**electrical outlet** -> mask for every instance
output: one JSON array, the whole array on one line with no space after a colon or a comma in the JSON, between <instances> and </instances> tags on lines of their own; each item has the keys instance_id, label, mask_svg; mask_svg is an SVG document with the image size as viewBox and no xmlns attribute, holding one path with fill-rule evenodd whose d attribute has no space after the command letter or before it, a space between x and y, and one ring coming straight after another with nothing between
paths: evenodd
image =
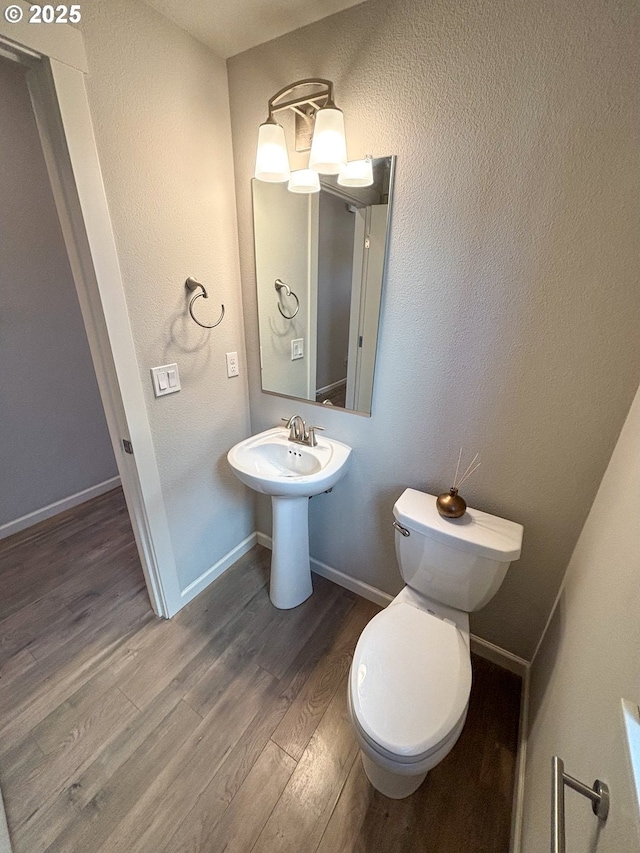
<instances>
[{"instance_id":1,"label":"electrical outlet","mask_svg":"<svg viewBox=\"0 0 640 853\"><path fill-rule=\"evenodd\" d=\"M239 374L239 365L237 352L226 353L227 374L228 378L240 375Z\"/></svg>"}]
</instances>

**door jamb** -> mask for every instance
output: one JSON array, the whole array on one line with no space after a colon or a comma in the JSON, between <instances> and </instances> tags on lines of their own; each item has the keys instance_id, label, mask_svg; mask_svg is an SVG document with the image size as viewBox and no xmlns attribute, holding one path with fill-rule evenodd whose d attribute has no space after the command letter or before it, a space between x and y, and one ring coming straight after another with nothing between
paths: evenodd
<instances>
[{"instance_id":1,"label":"door jamb","mask_svg":"<svg viewBox=\"0 0 640 853\"><path fill-rule=\"evenodd\" d=\"M0 53L29 67L27 79L55 199L75 283L109 431L152 607L157 615L169 618L183 605L152 437L128 313L116 246L103 183L84 80L87 66L82 33L69 25L41 24L27 25L28 5L20 1L26 15L21 24L9 24L0 15ZM124 452L123 438L133 445L134 455Z\"/></svg>"}]
</instances>

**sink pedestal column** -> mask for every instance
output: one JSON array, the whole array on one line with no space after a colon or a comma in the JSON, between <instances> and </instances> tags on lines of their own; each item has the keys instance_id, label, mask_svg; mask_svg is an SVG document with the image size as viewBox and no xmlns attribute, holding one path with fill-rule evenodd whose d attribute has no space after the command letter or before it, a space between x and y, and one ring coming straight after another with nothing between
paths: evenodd
<instances>
[{"instance_id":1,"label":"sink pedestal column","mask_svg":"<svg viewBox=\"0 0 640 853\"><path fill-rule=\"evenodd\" d=\"M309 497L288 497L272 496L272 556L270 582L270 598L275 607L282 609L292 609L304 601L313 593L309 555L308 516Z\"/></svg>"}]
</instances>

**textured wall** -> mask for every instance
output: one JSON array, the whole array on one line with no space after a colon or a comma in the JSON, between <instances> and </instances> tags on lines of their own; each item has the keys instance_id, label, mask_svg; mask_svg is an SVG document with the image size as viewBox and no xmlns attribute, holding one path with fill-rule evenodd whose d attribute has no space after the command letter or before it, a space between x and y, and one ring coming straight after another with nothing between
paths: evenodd
<instances>
[{"instance_id":1,"label":"textured wall","mask_svg":"<svg viewBox=\"0 0 640 853\"><path fill-rule=\"evenodd\" d=\"M235 480L225 460L226 451L248 432L248 409L238 262L226 65L201 44L138 0L112 0L83 6L82 28L89 64L88 93L142 379L144 385L173 546L183 588L253 531L252 496ZM224 302L227 316L219 327L209 332L196 326L187 315L184 282L189 274L204 282L211 298L198 300L197 308L204 321L213 322ZM182 383L181 393L154 399L148 368L177 361ZM224 353L239 352L242 376L227 379Z\"/></svg>"},{"instance_id":2,"label":"textured wall","mask_svg":"<svg viewBox=\"0 0 640 853\"><path fill-rule=\"evenodd\" d=\"M620 709L620 698L640 704L638 677L640 670L640 541L636 524L640 514L640 392L635 400L569 564L563 590L531 669L530 726L527 747L523 853L537 853L548 836L551 756L556 754L565 760L566 772L590 784L595 777L605 780L611 789L611 814L601 832L586 803L577 802L575 795L567 794L567 848L600 853L638 853L640 849L637 798L630 771ZM620 512L620 495L624 495L624 512Z\"/></svg>"},{"instance_id":3,"label":"textured wall","mask_svg":"<svg viewBox=\"0 0 640 853\"><path fill-rule=\"evenodd\" d=\"M0 59L0 476L0 526L113 477L118 473L92 364L88 344L24 74L24 69L15 63Z\"/></svg>"},{"instance_id":4,"label":"textured wall","mask_svg":"<svg viewBox=\"0 0 640 853\"><path fill-rule=\"evenodd\" d=\"M482 466L464 489L469 504L524 524L524 549L494 600L471 619L473 632L527 658L532 655L638 383L638 10L634 0L543 0L531 4L500 0L371 1L235 57L228 62L253 429L267 428L294 409L354 447L354 463L345 481L310 504L312 554L317 559L392 593L401 587L394 554L391 521L392 503L407 485L435 492L449 485L460 444L481 454ZM314 74L335 81L337 104L345 111L350 156L397 154L398 161L372 418L323 410L260 393L250 190L257 132L269 97L286 83ZM260 501L259 527L268 532L268 506Z\"/></svg>"}]
</instances>

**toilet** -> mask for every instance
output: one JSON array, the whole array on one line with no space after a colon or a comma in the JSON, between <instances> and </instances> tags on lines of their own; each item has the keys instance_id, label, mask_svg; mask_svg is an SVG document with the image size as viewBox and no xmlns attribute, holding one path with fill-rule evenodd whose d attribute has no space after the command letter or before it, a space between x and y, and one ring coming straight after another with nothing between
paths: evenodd
<instances>
[{"instance_id":1,"label":"toilet","mask_svg":"<svg viewBox=\"0 0 640 853\"><path fill-rule=\"evenodd\" d=\"M368 779L377 790L390 798L401 799L415 792L431 769L451 751L462 731L466 719L471 685L469 613L482 608L497 593L511 561L520 557L523 529L522 525L470 508L458 519L445 519L438 514L435 496L407 488L393 508L396 554L401 574L406 585L389 606L370 621L358 640L349 675L349 711Z\"/></svg>"}]
</instances>

